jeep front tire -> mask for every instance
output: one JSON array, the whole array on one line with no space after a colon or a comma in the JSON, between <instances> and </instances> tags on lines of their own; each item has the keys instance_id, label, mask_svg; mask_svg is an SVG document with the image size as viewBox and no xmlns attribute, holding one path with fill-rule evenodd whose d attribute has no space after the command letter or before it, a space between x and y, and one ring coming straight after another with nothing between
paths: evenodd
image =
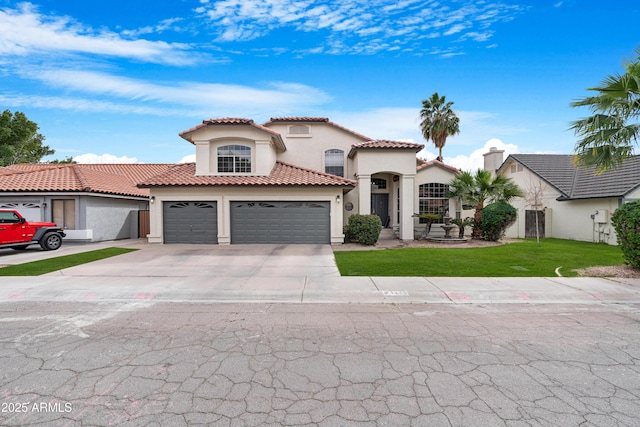
<instances>
[{"instance_id":1,"label":"jeep front tire","mask_svg":"<svg viewBox=\"0 0 640 427\"><path fill-rule=\"evenodd\" d=\"M44 235L41 239L39 243L43 250L55 250L59 249L62 243L62 237L58 233L54 232L49 232Z\"/></svg>"}]
</instances>

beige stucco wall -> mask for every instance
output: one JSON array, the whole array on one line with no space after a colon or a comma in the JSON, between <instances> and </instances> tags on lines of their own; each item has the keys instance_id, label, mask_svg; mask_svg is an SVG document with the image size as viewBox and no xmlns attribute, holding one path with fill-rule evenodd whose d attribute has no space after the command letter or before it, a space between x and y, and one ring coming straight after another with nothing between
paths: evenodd
<instances>
[{"instance_id":1,"label":"beige stucco wall","mask_svg":"<svg viewBox=\"0 0 640 427\"><path fill-rule=\"evenodd\" d=\"M155 197L155 202L150 205L150 233L148 237L149 243L163 243L163 201L217 201L218 215L218 244L230 244L231 239L230 230L230 202L235 201L330 201L331 239L331 244L340 244L344 242L343 225L343 204L341 188L314 188L310 187L298 188L252 188L224 187L215 189L207 188L151 188L151 195ZM336 201L339 194L340 202Z\"/></svg>"},{"instance_id":2,"label":"beige stucco wall","mask_svg":"<svg viewBox=\"0 0 640 427\"><path fill-rule=\"evenodd\" d=\"M251 147L252 161L252 172L246 175L268 175L274 166L277 155L276 147L270 134L251 126L243 126L226 125L206 127L196 131L190 136L196 147L196 175L238 175L236 174L217 173L217 148L226 145L243 145Z\"/></svg>"},{"instance_id":3,"label":"beige stucco wall","mask_svg":"<svg viewBox=\"0 0 640 427\"><path fill-rule=\"evenodd\" d=\"M324 171L324 154L326 150L333 149L338 149L344 151L345 165L345 178L354 179L355 170L352 162L347 159L348 154L353 144L363 142L363 139L359 138L355 135L325 123L274 123L269 125L269 128L281 134L287 148L287 150L279 155L279 160L283 162L301 166L319 171ZM311 133L308 135L289 135L288 130L290 125L304 125L309 127Z\"/></svg>"},{"instance_id":4,"label":"beige stucco wall","mask_svg":"<svg viewBox=\"0 0 640 427\"><path fill-rule=\"evenodd\" d=\"M515 238L525 238L525 210L536 210L526 198L532 199L533 191L542 190L541 205L536 209L545 211L545 237L586 241L604 242L609 244L616 245L617 241L616 233L610 221L611 214L619 207L619 198L560 201L556 200L561 194L550 185L525 168L519 172L511 173L510 166L514 161L509 161L502 169L502 174L514 180L528 197L515 199L509 203L518 209L517 221L506 231L506 237ZM598 214L593 220L590 216L598 210Z\"/></svg>"}]
</instances>

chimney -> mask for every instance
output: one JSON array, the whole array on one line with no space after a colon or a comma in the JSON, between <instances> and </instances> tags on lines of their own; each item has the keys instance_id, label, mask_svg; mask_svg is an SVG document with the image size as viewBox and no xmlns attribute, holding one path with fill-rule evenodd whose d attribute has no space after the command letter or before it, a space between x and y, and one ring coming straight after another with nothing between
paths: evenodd
<instances>
[{"instance_id":1,"label":"chimney","mask_svg":"<svg viewBox=\"0 0 640 427\"><path fill-rule=\"evenodd\" d=\"M495 174L498 168L502 165L503 161L503 156L504 150L499 150L495 147L491 147L488 153L483 154L484 158L484 169L489 171Z\"/></svg>"}]
</instances>

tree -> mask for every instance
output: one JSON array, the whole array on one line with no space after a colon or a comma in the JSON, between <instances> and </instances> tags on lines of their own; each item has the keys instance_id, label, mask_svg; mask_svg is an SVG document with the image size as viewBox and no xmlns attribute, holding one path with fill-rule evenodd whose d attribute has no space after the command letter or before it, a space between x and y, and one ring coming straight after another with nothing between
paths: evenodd
<instances>
[{"instance_id":1,"label":"tree","mask_svg":"<svg viewBox=\"0 0 640 427\"><path fill-rule=\"evenodd\" d=\"M439 149L439 154L436 160L443 161L442 150L446 143L447 136L459 134L459 119L452 109L453 102L446 102L445 96L440 97L436 91L429 99L422 101L422 108L420 114L421 121L420 126L423 136L427 141L431 140L435 147Z\"/></svg>"},{"instance_id":2,"label":"tree","mask_svg":"<svg viewBox=\"0 0 640 427\"><path fill-rule=\"evenodd\" d=\"M525 199L526 204L533 208L535 215L536 238L538 246L541 246L540 239L540 234L539 213L544 211L544 196L547 190L547 186L540 180L536 181L530 180L526 190Z\"/></svg>"},{"instance_id":3,"label":"tree","mask_svg":"<svg viewBox=\"0 0 640 427\"><path fill-rule=\"evenodd\" d=\"M475 210L472 234L472 239L482 239L482 211L486 202L495 202L499 201L508 202L516 197L522 197L524 193L511 179L500 175L495 176L489 171L479 169L473 174L467 171L463 171L457 174L449 184L450 188L449 196L461 198L462 202L473 206Z\"/></svg>"},{"instance_id":4,"label":"tree","mask_svg":"<svg viewBox=\"0 0 640 427\"><path fill-rule=\"evenodd\" d=\"M14 113L6 109L0 116L0 166L5 166L18 163L37 163L45 156L53 154L54 150L43 144L45 137L38 132L39 128L37 124L31 121L21 112Z\"/></svg>"},{"instance_id":5,"label":"tree","mask_svg":"<svg viewBox=\"0 0 640 427\"><path fill-rule=\"evenodd\" d=\"M637 58L626 66L626 72L621 75L611 75L604 79L600 86L587 89L598 94L594 96L586 97L571 104L572 107L588 107L592 115L571 123L571 128L580 139L575 146L576 158L579 165L596 167L597 173L620 165L626 157L632 156L640 134L640 124L637 120L640 116L640 46L636 50Z\"/></svg>"},{"instance_id":6,"label":"tree","mask_svg":"<svg viewBox=\"0 0 640 427\"><path fill-rule=\"evenodd\" d=\"M77 164L77 163L73 158L72 156L67 156L66 158L59 160L61 159L56 159L49 161L48 161L44 163L57 164Z\"/></svg>"}]
</instances>

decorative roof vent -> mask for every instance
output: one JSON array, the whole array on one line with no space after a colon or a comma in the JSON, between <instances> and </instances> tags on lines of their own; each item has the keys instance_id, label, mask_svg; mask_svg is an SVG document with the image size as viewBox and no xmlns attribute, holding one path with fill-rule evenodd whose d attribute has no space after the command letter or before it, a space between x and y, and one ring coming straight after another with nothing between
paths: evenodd
<instances>
[{"instance_id":1,"label":"decorative roof vent","mask_svg":"<svg viewBox=\"0 0 640 427\"><path fill-rule=\"evenodd\" d=\"M301 125L293 125L289 127L289 131L288 133L292 135L306 135L310 134L310 130L309 126Z\"/></svg>"}]
</instances>

